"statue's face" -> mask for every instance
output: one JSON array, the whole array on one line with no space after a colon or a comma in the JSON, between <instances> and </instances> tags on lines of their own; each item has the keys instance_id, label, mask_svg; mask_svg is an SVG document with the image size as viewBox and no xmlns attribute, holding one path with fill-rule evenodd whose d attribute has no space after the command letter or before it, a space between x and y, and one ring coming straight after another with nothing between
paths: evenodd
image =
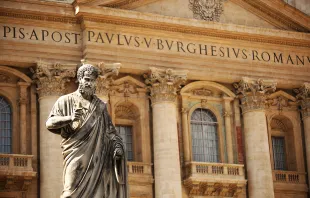
<instances>
[{"instance_id":1,"label":"statue's face","mask_svg":"<svg viewBox=\"0 0 310 198\"><path fill-rule=\"evenodd\" d=\"M88 95L91 95L95 94L96 84L96 78L94 74L93 76L90 72L86 71L85 70L83 78L80 78L79 81L79 89L80 93Z\"/></svg>"}]
</instances>

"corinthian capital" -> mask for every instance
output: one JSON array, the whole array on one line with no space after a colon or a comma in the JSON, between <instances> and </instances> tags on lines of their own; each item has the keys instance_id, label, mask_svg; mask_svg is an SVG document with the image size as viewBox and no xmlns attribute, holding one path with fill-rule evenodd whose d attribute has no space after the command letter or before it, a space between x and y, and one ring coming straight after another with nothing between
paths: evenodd
<instances>
[{"instance_id":1,"label":"corinthian capital","mask_svg":"<svg viewBox=\"0 0 310 198\"><path fill-rule=\"evenodd\" d=\"M97 79L97 84L96 93L98 96L102 96L108 98L109 90L110 92L110 87L114 79L113 78L117 76L119 72L121 65L120 63L107 64L103 63L99 63L98 66L100 70L100 74L98 78Z\"/></svg>"},{"instance_id":2,"label":"corinthian capital","mask_svg":"<svg viewBox=\"0 0 310 198\"><path fill-rule=\"evenodd\" d=\"M266 101L266 96L271 93L275 91L277 83L273 80L258 79L254 79L245 77L243 77L241 81L239 83L235 83L233 84L236 90L236 92L239 96L241 100L241 102L243 113L254 110L261 110L265 109Z\"/></svg>"},{"instance_id":3,"label":"corinthian capital","mask_svg":"<svg viewBox=\"0 0 310 198\"><path fill-rule=\"evenodd\" d=\"M177 90L179 89L181 84L184 84L187 78L187 71L183 70L162 69L154 68L156 67L151 67L149 72L143 75L146 80L145 79L146 84L150 85L149 90L150 88L151 94L151 99L153 104L159 102L169 101L170 102L175 102L177 94Z\"/></svg>"},{"instance_id":4,"label":"corinthian capital","mask_svg":"<svg viewBox=\"0 0 310 198\"><path fill-rule=\"evenodd\" d=\"M34 72L33 78L35 82L36 82L38 87L37 89L39 96L39 97L52 96L59 96L65 94L66 92L65 84L70 81L70 80L76 76L76 65L74 64L63 64L57 63L53 64L45 62L39 61L35 70L32 69L33 74Z\"/></svg>"},{"instance_id":5,"label":"corinthian capital","mask_svg":"<svg viewBox=\"0 0 310 198\"><path fill-rule=\"evenodd\" d=\"M298 94L297 95L296 98L297 98L302 110L302 114L304 118L310 116L310 83L305 83L298 89L294 89L294 92Z\"/></svg>"}]
</instances>

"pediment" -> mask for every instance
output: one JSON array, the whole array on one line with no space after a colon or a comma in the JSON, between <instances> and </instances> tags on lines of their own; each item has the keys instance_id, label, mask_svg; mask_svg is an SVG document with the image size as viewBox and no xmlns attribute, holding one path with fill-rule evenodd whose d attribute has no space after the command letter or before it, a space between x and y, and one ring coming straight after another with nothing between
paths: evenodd
<instances>
[{"instance_id":1,"label":"pediment","mask_svg":"<svg viewBox=\"0 0 310 198\"><path fill-rule=\"evenodd\" d=\"M113 84L113 86L117 86L120 85L127 83L129 83L135 85L135 87L140 88L145 88L146 86L145 84L137 80L131 76L126 76L124 77L123 77L114 81Z\"/></svg>"},{"instance_id":2,"label":"pediment","mask_svg":"<svg viewBox=\"0 0 310 198\"><path fill-rule=\"evenodd\" d=\"M137 11L140 12L150 13L168 16L192 19L202 20L210 22L216 22L228 24L242 25L252 27L286 30L304 32L310 32L310 16L299 10L298 10L281 0L276 0L272 1L266 0L189 0L80 0L82 3L94 6L110 7Z\"/></svg>"},{"instance_id":3,"label":"pediment","mask_svg":"<svg viewBox=\"0 0 310 198\"><path fill-rule=\"evenodd\" d=\"M296 101L296 98L293 96L281 90L279 91L278 91L274 93L270 94L268 98L271 99L275 99L281 97L294 102Z\"/></svg>"},{"instance_id":4,"label":"pediment","mask_svg":"<svg viewBox=\"0 0 310 198\"><path fill-rule=\"evenodd\" d=\"M297 103L296 102L296 98L293 96L281 90L269 95L267 99L268 105L273 108L279 110L296 108Z\"/></svg>"},{"instance_id":5,"label":"pediment","mask_svg":"<svg viewBox=\"0 0 310 198\"><path fill-rule=\"evenodd\" d=\"M146 86L145 84L130 76L127 76L123 77L114 81L111 87L112 94L115 95L120 95L125 97L129 97L131 95L136 95L140 93L146 93Z\"/></svg>"}]
</instances>

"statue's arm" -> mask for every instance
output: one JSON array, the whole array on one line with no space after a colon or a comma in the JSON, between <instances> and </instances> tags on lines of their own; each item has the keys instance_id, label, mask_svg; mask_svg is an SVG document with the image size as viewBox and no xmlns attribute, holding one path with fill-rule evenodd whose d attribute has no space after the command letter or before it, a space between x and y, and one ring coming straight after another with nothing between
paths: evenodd
<instances>
[{"instance_id":1,"label":"statue's arm","mask_svg":"<svg viewBox=\"0 0 310 198\"><path fill-rule=\"evenodd\" d=\"M47 119L46 125L47 129L58 129L63 127L71 123L72 122L80 119L82 115L82 109L78 108L77 108L71 116L53 116Z\"/></svg>"},{"instance_id":2,"label":"statue's arm","mask_svg":"<svg viewBox=\"0 0 310 198\"><path fill-rule=\"evenodd\" d=\"M52 116L54 117L50 117L46 122L46 125L47 129L58 129L63 127L71 123L73 120L72 116Z\"/></svg>"}]
</instances>

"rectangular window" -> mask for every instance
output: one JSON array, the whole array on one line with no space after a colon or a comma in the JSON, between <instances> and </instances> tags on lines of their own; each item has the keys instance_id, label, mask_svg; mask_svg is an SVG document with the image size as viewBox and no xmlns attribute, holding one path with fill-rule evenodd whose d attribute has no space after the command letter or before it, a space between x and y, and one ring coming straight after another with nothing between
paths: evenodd
<instances>
[{"instance_id":1,"label":"rectangular window","mask_svg":"<svg viewBox=\"0 0 310 198\"><path fill-rule=\"evenodd\" d=\"M129 161L133 161L134 159L133 152L132 135L132 126L130 126L116 125L116 129L120 134L121 138L122 137L124 145L125 145L125 149L127 154L127 160Z\"/></svg>"},{"instance_id":2,"label":"rectangular window","mask_svg":"<svg viewBox=\"0 0 310 198\"><path fill-rule=\"evenodd\" d=\"M285 147L285 141L284 137L272 137L272 145L273 151L274 165L274 169L277 170L287 170L286 167Z\"/></svg>"}]
</instances>

